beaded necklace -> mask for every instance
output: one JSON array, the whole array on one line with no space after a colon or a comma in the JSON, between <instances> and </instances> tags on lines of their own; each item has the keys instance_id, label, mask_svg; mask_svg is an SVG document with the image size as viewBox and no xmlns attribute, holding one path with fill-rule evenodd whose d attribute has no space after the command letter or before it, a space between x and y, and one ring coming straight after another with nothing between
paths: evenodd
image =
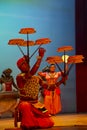
<instances>
[{"instance_id":1,"label":"beaded necklace","mask_svg":"<svg viewBox=\"0 0 87 130\"><path fill-rule=\"evenodd\" d=\"M54 78L56 74L56 72L52 72L54 73L48 73L50 77L50 78Z\"/></svg>"}]
</instances>

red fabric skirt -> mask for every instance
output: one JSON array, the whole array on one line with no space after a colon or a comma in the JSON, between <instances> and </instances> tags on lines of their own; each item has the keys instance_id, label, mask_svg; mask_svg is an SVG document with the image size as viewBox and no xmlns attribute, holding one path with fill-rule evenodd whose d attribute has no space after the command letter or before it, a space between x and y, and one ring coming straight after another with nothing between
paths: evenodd
<instances>
[{"instance_id":1,"label":"red fabric skirt","mask_svg":"<svg viewBox=\"0 0 87 130\"><path fill-rule=\"evenodd\" d=\"M60 112L61 110L61 103L60 90L59 88L55 88L55 90L53 91L45 90L44 95L44 101L45 107L48 111L49 113L54 115Z\"/></svg>"},{"instance_id":2,"label":"red fabric skirt","mask_svg":"<svg viewBox=\"0 0 87 130\"><path fill-rule=\"evenodd\" d=\"M19 107L19 112L20 112L22 116L21 117L21 125L22 127L31 128L48 128L53 126L54 124L53 120L49 116L48 112L43 113L43 112L33 106L30 102L24 101L23 101L19 104L18 109Z\"/></svg>"}]
</instances>

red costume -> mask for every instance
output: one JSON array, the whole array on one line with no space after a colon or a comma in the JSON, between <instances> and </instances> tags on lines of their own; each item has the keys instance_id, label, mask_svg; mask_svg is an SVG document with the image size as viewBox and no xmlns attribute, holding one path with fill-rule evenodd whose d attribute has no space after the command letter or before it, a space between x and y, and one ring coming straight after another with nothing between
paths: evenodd
<instances>
[{"instance_id":1,"label":"red costume","mask_svg":"<svg viewBox=\"0 0 87 130\"><path fill-rule=\"evenodd\" d=\"M45 50L42 48L40 48L39 51L39 57L35 64L32 68L31 70L30 67L27 61L28 61L26 56L18 60L17 63L18 68L20 69L22 73L21 73L16 77L17 83L20 93L20 99L21 99L19 104L18 107L19 110L22 116L21 122L21 126L24 130L28 128L45 128L52 127L54 124L52 120L52 118L51 120L47 111L44 106L40 103L38 103L38 95L40 79L38 76L34 76L34 75L37 71L39 67L41 62L44 55Z\"/></svg>"},{"instance_id":2,"label":"red costume","mask_svg":"<svg viewBox=\"0 0 87 130\"><path fill-rule=\"evenodd\" d=\"M45 84L48 84L46 85L42 84L42 86L44 89L44 103L46 108L51 115L54 115L60 112L61 110L61 95L60 88L60 84L64 83L67 77L66 76L62 76L62 72L55 72L56 68L55 64L51 64L49 68L49 72L38 72L39 75L45 79ZM59 79L61 76L62 78L59 80Z\"/></svg>"},{"instance_id":3,"label":"red costume","mask_svg":"<svg viewBox=\"0 0 87 130\"><path fill-rule=\"evenodd\" d=\"M43 88L45 88L44 91L44 103L46 108L49 112L51 114L56 114L60 112L61 110L61 105L60 92L61 94L60 90L59 85L57 85L55 84L59 81L57 81L60 76L61 76L61 72L54 72L54 76L53 74L51 78L50 71L49 73L47 72L42 72L41 74L41 72L39 73L45 77L47 82L47 86L45 87Z\"/></svg>"}]
</instances>

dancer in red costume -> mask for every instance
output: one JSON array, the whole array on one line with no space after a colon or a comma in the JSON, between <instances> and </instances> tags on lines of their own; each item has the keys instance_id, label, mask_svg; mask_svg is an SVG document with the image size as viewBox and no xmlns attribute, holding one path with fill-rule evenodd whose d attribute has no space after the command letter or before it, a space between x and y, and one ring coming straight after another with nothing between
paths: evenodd
<instances>
[{"instance_id":1,"label":"dancer in red costume","mask_svg":"<svg viewBox=\"0 0 87 130\"><path fill-rule=\"evenodd\" d=\"M20 112L22 116L21 117L21 126L23 130L28 130L32 128L45 128L52 127L54 125L53 121L50 117L48 112L42 104L38 102L38 97L39 85L41 82L40 78L37 76L35 76L35 74L37 71L39 67L45 52L45 49L41 48L39 48L39 56L36 62L32 68L31 69L28 62L29 60L27 56L25 56L17 61L17 65L18 67L21 71L21 73L17 75L16 79L20 94L20 102L18 106L19 112Z\"/></svg>"},{"instance_id":2,"label":"dancer in red costume","mask_svg":"<svg viewBox=\"0 0 87 130\"><path fill-rule=\"evenodd\" d=\"M67 79L67 75L63 76L62 73L64 72L55 72L56 68L55 64L51 64L49 67L49 71L47 72L38 72L38 73L41 77L45 79L45 84L42 84L42 88L44 88L44 103L46 108L51 115L54 115L60 112L61 110L61 97L60 86L63 82L64 84ZM62 78L59 80L58 80L61 76Z\"/></svg>"}]
</instances>

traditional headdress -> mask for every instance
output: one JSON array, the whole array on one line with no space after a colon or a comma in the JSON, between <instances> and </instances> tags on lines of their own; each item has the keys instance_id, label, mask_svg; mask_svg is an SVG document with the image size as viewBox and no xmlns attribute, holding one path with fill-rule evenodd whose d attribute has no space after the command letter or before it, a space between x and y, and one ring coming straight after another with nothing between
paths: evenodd
<instances>
[{"instance_id":1,"label":"traditional headdress","mask_svg":"<svg viewBox=\"0 0 87 130\"><path fill-rule=\"evenodd\" d=\"M17 67L21 70L22 65L26 62L27 64L28 62L28 56L24 56L18 60L17 63Z\"/></svg>"},{"instance_id":2,"label":"traditional headdress","mask_svg":"<svg viewBox=\"0 0 87 130\"><path fill-rule=\"evenodd\" d=\"M9 69L5 69L3 72L3 74L9 73L10 75L12 73L12 69L8 68Z\"/></svg>"}]
</instances>

